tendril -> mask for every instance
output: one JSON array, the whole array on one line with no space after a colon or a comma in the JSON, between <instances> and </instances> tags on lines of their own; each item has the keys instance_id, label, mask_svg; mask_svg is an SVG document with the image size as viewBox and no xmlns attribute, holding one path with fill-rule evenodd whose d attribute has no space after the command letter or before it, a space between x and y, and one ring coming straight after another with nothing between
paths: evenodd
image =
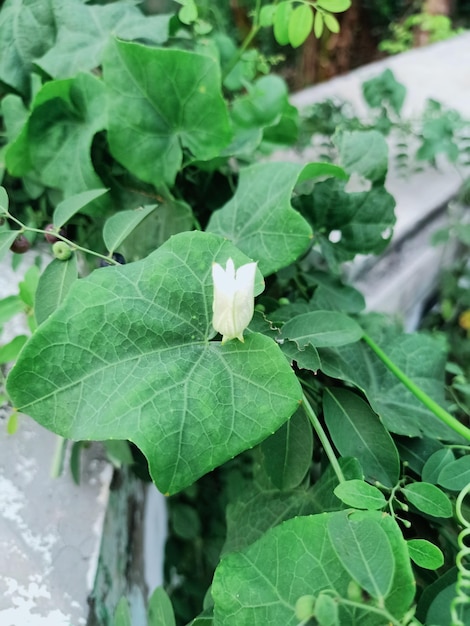
<instances>
[{"instance_id":1,"label":"tendril","mask_svg":"<svg viewBox=\"0 0 470 626\"><path fill-rule=\"evenodd\" d=\"M463 528L458 536L458 540L459 551L456 558L456 564L458 571L456 586L456 594L451 604L451 626L466 626L459 616L459 606L470 606L470 520L465 517L463 513L463 502L465 498L470 492L470 482L459 494L456 503L456 516Z\"/></svg>"}]
</instances>

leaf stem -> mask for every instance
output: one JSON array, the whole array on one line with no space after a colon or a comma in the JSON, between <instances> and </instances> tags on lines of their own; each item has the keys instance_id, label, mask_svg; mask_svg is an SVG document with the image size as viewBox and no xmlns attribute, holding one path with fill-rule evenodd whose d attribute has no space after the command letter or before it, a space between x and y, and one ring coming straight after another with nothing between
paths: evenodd
<instances>
[{"instance_id":1,"label":"leaf stem","mask_svg":"<svg viewBox=\"0 0 470 626\"><path fill-rule=\"evenodd\" d=\"M346 480L340 466L332 447L321 424L304 392L302 395L302 402L305 410L322 444L326 454L338 479L339 483L344 483Z\"/></svg>"},{"instance_id":2,"label":"leaf stem","mask_svg":"<svg viewBox=\"0 0 470 626\"><path fill-rule=\"evenodd\" d=\"M452 429L466 439L470 441L470 429L459 421L444 409L436 402L421 388L408 377L385 353L366 333L362 338L374 352L377 356L408 390L443 422Z\"/></svg>"},{"instance_id":3,"label":"leaf stem","mask_svg":"<svg viewBox=\"0 0 470 626\"><path fill-rule=\"evenodd\" d=\"M51 468L51 478L58 478L62 473L67 444L67 439L57 435L56 441L56 445Z\"/></svg>"}]
</instances>

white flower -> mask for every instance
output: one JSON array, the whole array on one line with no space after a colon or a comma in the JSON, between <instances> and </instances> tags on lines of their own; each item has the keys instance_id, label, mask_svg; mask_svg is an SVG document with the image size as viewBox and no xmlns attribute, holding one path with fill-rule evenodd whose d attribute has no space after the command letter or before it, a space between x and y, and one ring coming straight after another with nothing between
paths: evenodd
<instances>
[{"instance_id":1,"label":"white flower","mask_svg":"<svg viewBox=\"0 0 470 626\"><path fill-rule=\"evenodd\" d=\"M222 335L222 343L237 338L243 342L243 332L252 319L254 311L254 286L257 263L253 262L244 265L235 271L233 259L228 258L225 269L217 263L213 263L212 272L214 287L213 312L213 318L212 322L214 329Z\"/></svg>"}]
</instances>

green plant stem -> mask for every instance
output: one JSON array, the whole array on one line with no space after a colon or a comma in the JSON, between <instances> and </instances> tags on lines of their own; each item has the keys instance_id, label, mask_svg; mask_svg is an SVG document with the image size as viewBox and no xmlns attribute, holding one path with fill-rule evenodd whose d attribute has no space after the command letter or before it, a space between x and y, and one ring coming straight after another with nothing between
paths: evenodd
<instances>
[{"instance_id":1,"label":"green plant stem","mask_svg":"<svg viewBox=\"0 0 470 626\"><path fill-rule=\"evenodd\" d=\"M56 445L53 459L51 469L51 478L58 478L62 473L67 443L67 439L57 435Z\"/></svg>"},{"instance_id":2,"label":"green plant stem","mask_svg":"<svg viewBox=\"0 0 470 626\"><path fill-rule=\"evenodd\" d=\"M326 454L338 479L339 483L344 483L346 480L340 466L332 447L325 433L321 424L304 392L302 395L302 402L305 410L322 444Z\"/></svg>"},{"instance_id":3,"label":"green plant stem","mask_svg":"<svg viewBox=\"0 0 470 626\"><path fill-rule=\"evenodd\" d=\"M356 602L342 598L339 598L340 603L345 606L348 606L352 608L357 608L361 610L365 610L372 613L382 616L388 621L390 625L395 626L403 626L402 621L397 620L389 613L387 609L383 608L375 607L368 604L364 604L359 602ZM417 625L422 624L415 619L413 619L411 623Z\"/></svg>"},{"instance_id":4,"label":"green plant stem","mask_svg":"<svg viewBox=\"0 0 470 626\"><path fill-rule=\"evenodd\" d=\"M466 439L470 441L470 429L464 425L444 409L427 394L404 373L385 353L367 334L363 334L363 339L386 366L404 385L410 392L442 421L456 432Z\"/></svg>"},{"instance_id":5,"label":"green plant stem","mask_svg":"<svg viewBox=\"0 0 470 626\"><path fill-rule=\"evenodd\" d=\"M116 265L121 265L116 261L112 257L108 255L104 255L78 245L70 240L63 236L58 233L54 232L54 236L58 239L66 243L74 250L78 250L84 253L87 253L97 257L105 260L111 264ZM20 221L9 213L5 213L5 216L20 226L20 232L24 232L27 231L45 235L45 234L49 234L45 230L27 226Z\"/></svg>"},{"instance_id":6,"label":"green plant stem","mask_svg":"<svg viewBox=\"0 0 470 626\"><path fill-rule=\"evenodd\" d=\"M261 27L259 24L259 18L261 6L261 0L256 0L256 4L253 23L249 32L245 39L238 50L224 70L222 77L222 83L230 73L241 59L244 53L255 37L259 31Z\"/></svg>"}]
</instances>

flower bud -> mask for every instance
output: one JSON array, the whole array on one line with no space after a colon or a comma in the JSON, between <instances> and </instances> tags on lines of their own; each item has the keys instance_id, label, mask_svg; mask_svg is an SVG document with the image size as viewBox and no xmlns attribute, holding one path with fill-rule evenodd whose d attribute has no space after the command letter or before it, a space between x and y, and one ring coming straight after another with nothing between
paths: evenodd
<instances>
[{"instance_id":1,"label":"flower bud","mask_svg":"<svg viewBox=\"0 0 470 626\"><path fill-rule=\"evenodd\" d=\"M254 311L254 286L257 262L249 263L242 266L235 271L233 260L228 258L225 269L216 262L212 267L212 274L214 286L213 313L213 328L222 335L222 344L236 337L243 342L243 332L252 319Z\"/></svg>"}]
</instances>

